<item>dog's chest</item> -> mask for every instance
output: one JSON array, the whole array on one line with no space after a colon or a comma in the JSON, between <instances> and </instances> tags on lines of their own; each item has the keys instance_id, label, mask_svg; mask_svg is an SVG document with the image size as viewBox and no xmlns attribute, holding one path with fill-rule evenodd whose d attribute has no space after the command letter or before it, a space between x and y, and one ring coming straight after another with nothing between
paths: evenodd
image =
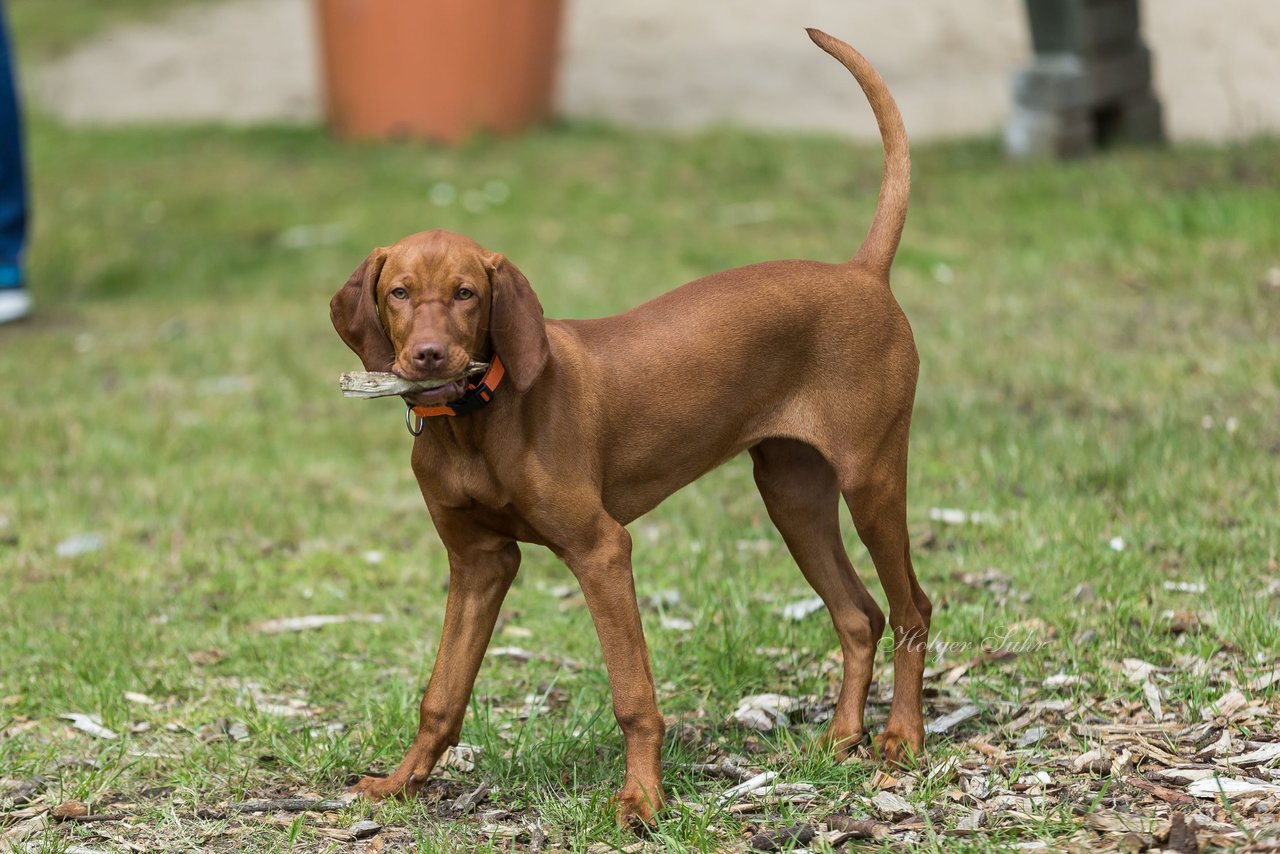
<instances>
[{"instance_id":1,"label":"dog's chest","mask_svg":"<svg viewBox=\"0 0 1280 854\"><path fill-rule=\"evenodd\" d=\"M486 458L481 454L433 447L415 448L413 459L413 470L428 504L458 510L484 508L490 511L500 511L511 504L510 490L504 486Z\"/></svg>"},{"instance_id":2,"label":"dog's chest","mask_svg":"<svg viewBox=\"0 0 1280 854\"><path fill-rule=\"evenodd\" d=\"M505 537L536 544L545 544L546 540L515 506L511 489L500 482L484 462L453 460L438 468L421 468L415 464L415 471L425 500L436 522L437 529L448 545L451 531L458 528L459 520L466 519L461 530L472 531L483 530Z\"/></svg>"}]
</instances>

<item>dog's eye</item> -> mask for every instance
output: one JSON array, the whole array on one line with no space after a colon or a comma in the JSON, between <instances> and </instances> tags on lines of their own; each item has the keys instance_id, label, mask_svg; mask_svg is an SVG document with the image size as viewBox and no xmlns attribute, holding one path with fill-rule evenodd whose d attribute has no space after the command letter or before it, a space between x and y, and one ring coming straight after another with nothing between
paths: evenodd
<instances>
[{"instance_id":1,"label":"dog's eye","mask_svg":"<svg viewBox=\"0 0 1280 854\"><path fill-rule=\"evenodd\" d=\"M473 291L464 287L458 289L455 295L458 300L467 300L473 298L475 295Z\"/></svg>"},{"instance_id":2,"label":"dog's eye","mask_svg":"<svg viewBox=\"0 0 1280 854\"><path fill-rule=\"evenodd\" d=\"M390 293L391 296L397 299L402 300L407 299L409 295L407 290L402 287L395 287Z\"/></svg>"}]
</instances>

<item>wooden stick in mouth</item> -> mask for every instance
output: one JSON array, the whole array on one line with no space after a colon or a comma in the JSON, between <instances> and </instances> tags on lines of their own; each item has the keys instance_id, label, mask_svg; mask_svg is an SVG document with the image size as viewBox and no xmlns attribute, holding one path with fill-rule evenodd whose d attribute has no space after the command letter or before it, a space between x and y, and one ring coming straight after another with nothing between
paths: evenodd
<instances>
[{"instance_id":1,"label":"wooden stick in mouth","mask_svg":"<svg viewBox=\"0 0 1280 854\"><path fill-rule=\"evenodd\" d=\"M388 372L360 372L344 372L340 377L340 386L344 397L367 399L404 395L439 388L456 381L457 377L450 379L409 380ZM470 362L462 376L468 376L488 371L489 363Z\"/></svg>"}]
</instances>

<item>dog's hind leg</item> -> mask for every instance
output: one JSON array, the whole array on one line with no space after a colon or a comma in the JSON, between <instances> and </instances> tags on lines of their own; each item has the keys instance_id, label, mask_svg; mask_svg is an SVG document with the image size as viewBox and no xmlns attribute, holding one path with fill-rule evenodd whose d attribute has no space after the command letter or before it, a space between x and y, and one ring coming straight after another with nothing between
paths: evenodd
<instances>
[{"instance_id":1,"label":"dog's hind leg","mask_svg":"<svg viewBox=\"0 0 1280 854\"><path fill-rule=\"evenodd\" d=\"M894 638L894 694L886 727L872 745L887 761L898 762L922 750L924 738L922 699L924 661L933 607L916 579L910 555L906 516L906 429L898 435L889 434L873 453L862 457L842 481L842 489L860 537L868 549L889 604L889 622Z\"/></svg>"},{"instance_id":2,"label":"dog's hind leg","mask_svg":"<svg viewBox=\"0 0 1280 854\"><path fill-rule=\"evenodd\" d=\"M844 549L839 526L839 489L834 469L818 451L806 443L788 439L769 439L751 448L755 479L769 514L805 577L827 606L843 653L843 679L837 705L824 739L843 754L861 742L864 732L864 709L872 674L875 646L885 627L884 615L859 578Z\"/></svg>"}]
</instances>

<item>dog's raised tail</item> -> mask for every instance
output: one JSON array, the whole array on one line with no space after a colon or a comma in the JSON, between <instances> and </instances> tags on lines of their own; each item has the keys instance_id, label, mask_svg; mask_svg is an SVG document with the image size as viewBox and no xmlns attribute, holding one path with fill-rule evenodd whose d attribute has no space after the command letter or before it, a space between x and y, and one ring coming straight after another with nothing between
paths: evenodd
<instances>
[{"instance_id":1,"label":"dog's raised tail","mask_svg":"<svg viewBox=\"0 0 1280 854\"><path fill-rule=\"evenodd\" d=\"M858 82L869 102L879 127L884 149L884 169L876 213L867 235L851 263L863 265L887 273L895 257L907 215L910 181L910 159L908 139L899 109L884 80L865 57L845 42L814 28L806 28L813 42L844 65Z\"/></svg>"}]
</instances>

